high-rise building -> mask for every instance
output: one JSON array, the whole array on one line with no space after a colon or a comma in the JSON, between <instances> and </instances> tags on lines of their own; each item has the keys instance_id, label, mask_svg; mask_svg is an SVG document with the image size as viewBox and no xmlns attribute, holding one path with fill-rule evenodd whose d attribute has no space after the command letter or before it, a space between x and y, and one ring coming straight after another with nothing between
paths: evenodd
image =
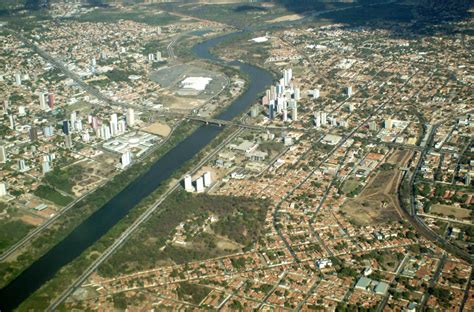
<instances>
[{"instance_id":1,"label":"high-rise building","mask_svg":"<svg viewBox=\"0 0 474 312\"><path fill-rule=\"evenodd\" d=\"M124 153L123 153L121 157L121 168L123 169L127 167L131 164L131 157L132 159L131 153L132 152L128 151Z\"/></svg>"},{"instance_id":2,"label":"high-rise building","mask_svg":"<svg viewBox=\"0 0 474 312\"><path fill-rule=\"evenodd\" d=\"M85 142L89 142L90 140L90 136L89 132L86 132L82 134L82 140Z\"/></svg>"},{"instance_id":3,"label":"high-rise building","mask_svg":"<svg viewBox=\"0 0 474 312\"><path fill-rule=\"evenodd\" d=\"M126 121L129 126L134 126L135 124L135 118L134 109L132 108L128 108L126 116Z\"/></svg>"},{"instance_id":4,"label":"high-rise building","mask_svg":"<svg viewBox=\"0 0 474 312\"><path fill-rule=\"evenodd\" d=\"M325 112L321 112L321 125L326 125L327 123L327 113Z\"/></svg>"},{"instance_id":5,"label":"high-rise building","mask_svg":"<svg viewBox=\"0 0 474 312\"><path fill-rule=\"evenodd\" d=\"M313 94L313 98L317 99L318 98L320 97L320 90L318 89L314 89L312 93Z\"/></svg>"},{"instance_id":6,"label":"high-rise building","mask_svg":"<svg viewBox=\"0 0 474 312\"><path fill-rule=\"evenodd\" d=\"M196 181L196 192L200 193L204 192L205 188L204 187L204 181L203 177L199 177Z\"/></svg>"},{"instance_id":7,"label":"high-rise building","mask_svg":"<svg viewBox=\"0 0 474 312\"><path fill-rule=\"evenodd\" d=\"M75 128L77 131L81 131L83 130L83 126L82 121L80 118L79 120L77 120L75 124Z\"/></svg>"},{"instance_id":8,"label":"high-rise building","mask_svg":"<svg viewBox=\"0 0 474 312\"><path fill-rule=\"evenodd\" d=\"M321 126L321 116L319 112L318 112L316 113L315 114L314 119L314 123L316 128L320 128Z\"/></svg>"},{"instance_id":9,"label":"high-rise building","mask_svg":"<svg viewBox=\"0 0 474 312\"><path fill-rule=\"evenodd\" d=\"M97 136L105 140L109 140L111 137L111 133L110 128L106 125L102 125L101 127L97 129Z\"/></svg>"},{"instance_id":10,"label":"high-rise building","mask_svg":"<svg viewBox=\"0 0 474 312\"><path fill-rule=\"evenodd\" d=\"M67 149L71 149L73 146L72 137L69 133L68 135L65 135L65 146Z\"/></svg>"},{"instance_id":11,"label":"high-rise building","mask_svg":"<svg viewBox=\"0 0 474 312\"><path fill-rule=\"evenodd\" d=\"M351 114L354 110L354 104L353 103L349 103L348 106L349 111Z\"/></svg>"},{"instance_id":12,"label":"high-rise building","mask_svg":"<svg viewBox=\"0 0 474 312\"><path fill-rule=\"evenodd\" d=\"M268 115L270 119L274 119L275 115L275 106L274 101L271 101L269 105L269 108Z\"/></svg>"},{"instance_id":13,"label":"high-rise building","mask_svg":"<svg viewBox=\"0 0 474 312\"><path fill-rule=\"evenodd\" d=\"M0 145L0 163L6 163L7 161L6 149L4 145Z\"/></svg>"},{"instance_id":14,"label":"high-rise building","mask_svg":"<svg viewBox=\"0 0 474 312\"><path fill-rule=\"evenodd\" d=\"M39 95L40 109L45 110L48 108L48 107L46 103L46 97L45 99L46 94L44 92L40 92Z\"/></svg>"},{"instance_id":15,"label":"high-rise building","mask_svg":"<svg viewBox=\"0 0 474 312\"><path fill-rule=\"evenodd\" d=\"M294 91L294 99L297 101L299 101L301 97L300 92L300 88L295 88Z\"/></svg>"},{"instance_id":16,"label":"high-rise building","mask_svg":"<svg viewBox=\"0 0 474 312\"><path fill-rule=\"evenodd\" d=\"M255 105L253 106L252 107L250 111L250 116L253 118L259 117L258 116L260 112L259 106Z\"/></svg>"},{"instance_id":17,"label":"high-rise building","mask_svg":"<svg viewBox=\"0 0 474 312\"><path fill-rule=\"evenodd\" d=\"M27 171L28 167L26 165L26 161L23 159L22 159L18 161L18 168L20 172L22 172Z\"/></svg>"},{"instance_id":18,"label":"high-rise building","mask_svg":"<svg viewBox=\"0 0 474 312\"><path fill-rule=\"evenodd\" d=\"M53 110L54 108L55 100L55 96L54 94L50 92L48 95L48 104L50 109Z\"/></svg>"},{"instance_id":19,"label":"high-rise building","mask_svg":"<svg viewBox=\"0 0 474 312\"><path fill-rule=\"evenodd\" d=\"M156 61L161 62L162 60L162 55L160 51L157 51L156 56Z\"/></svg>"},{"instance_id":20,"label":"high-rise building","mask_svg":"<svg viewBox=\"0 0 474 312\"><path fill-rule=\"evenodd\" d=\"M47 160L45 161L43 161L42 166L42 171L43 175L44 175L51 171L50 164L51 163Z\"/></svg>"},{"instance_id":21,"label":"high-rise building","mask_svg":"<svg viewBox=\"0 0 474 312\"><path fill-rule=\"evenodd\" d=\"M92 127L95 130L99 128L99 120L98 118L94 116L93 118L92 116L92 123L91 121Z\"/></svg>"},{"instance_id":22,"label":"high-rise building","mask_svg":"<svg viewBox=\"0 0 474 312\"><path fill-rule=\"evenodd\" d=\"M293 121L297 121L297 102L295 101L293 101L292 106L292 119Z\"/></svg>"},{"instance_id":23,"label":"high-rise building","mask_svg":"<svg viewBox=\"0 0 474 312\"><path fill-rule=\"evenodd\" d=\"M384 123L384 128L389 129L389 130L392 129L393 125L392 120L389 118L385 120Z\"/></svg>"},{"instance_id":24,"label":"high-rise building","mask_svg":"<svg viewBox=\"0 0 474 312\"><path fill-rule=\"evenodd\" d=\"M10 114L9 117L10 129L15 130L16 130L16 119L14 115L12 114Z\"/></svg>"},{"instance_id":25,"label":"high-rise building","mask_svg":"<svg viewBox=\"0 0 474 312\"><path fill-rule=\"evenodd\" d=\"M65 135L69 135L70 131L70 127L69 122L68 120L63 120L62 129L62 130Z\"/></svg>"},{"instance_id":26,"label":"high-rise building","mask_svg":"<svg viewBox=\"0 0 474 312\"><path fill-rule=\"evenodd\" d=\"M72 111L74 112L71 112L70 117L70 129L68 130L72 131L70 132L75 131L76 127L77 116L77 112L76 111Z\"/></svg>"},{"instance_id":27,"label":"high-rise building","mask_svg":"<svg viewBox=\"0 0 474 312\"><path fill-rule=\"evenodd\" d=\"M465 176L465 185L470 187L472 178L469 172L467 172Z\"/></svg>"},{"instance_id":28,"label":"high-rise building","mask_svg":"<svg viewBox=\"0 0 474 312\"><path fill-rule=\"evenodd\" d=\"M125 120L122 119L118 121L117 133L120 134L125 133L126 129L126 124Z\"/></svg>"},{"instance_id":29,"label":"high-rise building","mask_svg":"<svg viewBox=\"0 0 474 312\"><path fill-rule=\"evenodd\" d=\"M184 187L187 192L194 192L195 190L194 186L192 184L192 179L191 175L186 175L184 178Z\"/></svg>"},{"instance_id":30,"label":"high-rise building","mask_svg":"<svg viewBox=\"0 0 474 312\"><path fill-rule=\"evenodd\" d=\"M115 113L111 115L110 124L110 131L112 136L113 136L117 135L118 129L118 120L117 113L116 115Z\"/></svg>"},{"instance_id":31,"label":"high-rise building","mask_svg":"<svg viewBox=\"0 0 474 312\"><path fill-rule=\"evenodd\" d=\"M204 186L206 187L210 187L212 183L212 181L211 172L207 171L208 172L205 172L203 176L204 180Z\"/></svg>"},{"instance_id":32,"label":"high-rise building","mask_svg":"<svg viewBox=\"0 0 474 312\"><path fill-rule=\"evenodd\" d=\"M349 98L350 97L353 95L353 91L352 86L347 86L346 89L346 94Z\"/></svg>"},{"instance_id":33,"label":"high-rise building","mask_svg":"<svg viewBox=\"0 0 474 312\"><path fill-rule=\"evenodd\" d=\"M43 133L44 137L48 138L52 136L53 136L54 132L54 128L50 125L43 127Z\"/></svg>"},{"instance_id":34,"label":"high-rise building","mask_svg":"<svg viewBox=\"0 0 474 312\"><path fill-rule=\"evenodd\" d=\"M7 190L5 182L0 182L0 197L3 197L7 195Z\"/></svg>"},{"instance_id":35,"label":"high-rise building","mask_svg":"<svg viewBox=\"0 0 474 312\"><path fill-rule=\"evenodd\" d=\"M378 129L377 122L375 121L371 121L369 124L369 130L373 131L377 131Z\"/></svg>"},{"instance_id":36,"label":"high-rise building","mask_svg":"<svg viewBox=\"0 0 474 312\"><path fill-rule=\"evenodd\" d=\"M148 56L148 61L150 62L154 62L155 60L155 55L153 53L149 53Z\"/></svg>"},{"instance_id":37,"label":"high-rise building","mask_svg":"<svg viewBox=\"0 0 474 312\"><path fill-rule=\"evenodd\" d=\"M21 74L20 73L16 73L15 76L15 83L17 86L21 86L22 82L21 78Z\"/></svg>"},{"instance_id":38,"label":"high-rise building","mask_svg":"<svg viewBox=\"0 0 474 312\"><path fill-rule=\"evenodd\" d=\"M285 69L283 72L283 78L284 84L285 86L289 86L290 83L292 79L292 70L291 68L289 69Z\"/></svg>"},{"instance_id":39,"label":"high-rise building","mask_svg":"<svg viewBox=\"0 0 474 312\"><path fill-rule=\"evenodd\" d=\"M32 126L29 131L29 137L31 142L35 142L38 138L37 128L34 126Z\"/></svg>"},{"instance_id":40,"label":"high-rise building","mask_svg":"<svg viewBox=\"0 0 474 312\"><path fill-rule=\"evenodd\" d=\"M9 107L10 105L9 106L9 102L8 100L4 100L3 105L3 110L4 114L8 114Z\"/></svg>"},{"instance_id":41,"label":"high-rise building","mask_svg":"<svg viewBox=\"0 0 474 312\"><path fill-rule=\"evenodd\" d=\"M284 109L283 112L282 120L285 122L289 121L288 120L288 110L286 109Z\"/></svg>"},{"instance_id":42,"label":"high-rise building","mask_svg":"<svg viewBox=\"0 0 474 312\"><path fill-rule=\"evenodd\" d=\"M287 108L286 107L286 100L282 97L278 97L276 103L276 109L275 109L277 114L281 114L283 109Z\"/></svg>"},{"instance_id":43,"label":"high-rise building","mask_svg":"<svg viewBox=\"0 0 474 312\"><path fill-rule=\"evenodd\" d=\"M26 110L25 106L19 106L18 109L18 115L22 117L26 115Z\"/></svg>"}]
</instances>

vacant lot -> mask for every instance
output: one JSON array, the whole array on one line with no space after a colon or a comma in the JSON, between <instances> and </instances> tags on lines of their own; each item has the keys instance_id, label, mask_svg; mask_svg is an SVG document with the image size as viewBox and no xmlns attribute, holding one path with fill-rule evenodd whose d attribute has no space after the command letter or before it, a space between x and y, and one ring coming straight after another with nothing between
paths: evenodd
<instances>
[{"instance_id":1,"label":"vacant lot","mask_svg":"<svg viewBox=\"0 0 474 312\"><path fill-rule=\"evenodd\" d=\"M156 122L152 124L143 129L143 131L151 133L156 134L163 137L167 137L171 131L171 129L167 124L159 123L161 122Z\"/></svg>"},{"instance_id":2,"label":"vacant lot","mask_svg":"<svg viewBox=\"0 0 474 312\"><path fill-rule=\"evenodd\" d=\"M431 213L434 214L441 215L446 217L453 216L457 219L461 220L464 219L470 219L470 216L471 210L467 209L459 208L451 205L435 204L431 207Z\"/></svg>"},{"instance_id":3,"label":"vacant lot","mask_svg":"<svg viewBox=\"0 0 474 312\"><path fill-rule=\"evenodd\" d=\"M353 222L362 225L377 223L383 223L392 220L399 220L398 210L400 209L397 194L398 185L402 174L398 168L404 166L411 156L412 152L408 151L397 151L389 158L388 163L395 164L394 169L379 171L369 182L360 194L356 198L347 200L342 209L350 217Z\"/></svg>"}]
</instances>

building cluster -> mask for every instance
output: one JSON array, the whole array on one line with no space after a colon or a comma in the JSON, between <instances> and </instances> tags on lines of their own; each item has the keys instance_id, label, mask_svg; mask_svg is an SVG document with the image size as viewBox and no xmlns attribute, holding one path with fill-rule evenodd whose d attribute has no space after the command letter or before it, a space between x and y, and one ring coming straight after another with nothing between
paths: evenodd
<instances>
[{"instance_id":1,"label":"building cluster","mask_svg":"<svg viewBox=\"0 0 474 312\"><path fill-rule=\"evenodd\" d=\"M262 104L267 107L267 117L272 120L278 116L280 116L283 122L288 122L291 116L291 121L298 121L298 102L301 97L301 92L299 88L294 85L293 78L293 73L291 68L283 70L283 76L276 85L271 86L271 88L266 91L266 95L262 99Z\"/></svg>"},{"instance_id":2,"label":"building cluster","mask_svg":"<svg viewBox=\"0 0 474 312\"><path fill-rule=\"evenodd\" d=\"M212 185L212 179L211 172L207 171L204 174L193 181L191 175L185 175L183 182L185 191L190 192L202 193L208 188Z\"/></svg>"}]
</instances>

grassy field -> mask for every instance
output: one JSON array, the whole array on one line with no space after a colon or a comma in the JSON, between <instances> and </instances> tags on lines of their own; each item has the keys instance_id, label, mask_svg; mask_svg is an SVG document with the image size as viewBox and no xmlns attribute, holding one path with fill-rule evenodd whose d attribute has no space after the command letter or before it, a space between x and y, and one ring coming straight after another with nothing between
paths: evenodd
<instances>
[{"instance_id":1,"label":"grassy field","mask_svg":"<svg viewBox=\"0 0 474 312\"><path fill-rule=\"evenodd\" d=\"M82 166L71 166L64 169L60 169L56 167L54 170L46 174L45 181L55 188L64 192L68 193L72 193L72 188L75 184L75 180L81 180L79 179L83 171Z\"/></svg>"},{"instance_id":2,"label":"grassy field","mask_svg":"<svg viewBox=\"0 0 474 312\"><path fill-rule=\"evenodd\" d=\"M10 246L22 237L26 235L26 234L34 227L18 220L0 220L0 252L4 250Z\"/></svg>"},{"instance_id":3,"label":"grassy field","mask_svg":"<svg viewBox=\"0 0 474 312\"><path fill-rule=\"evenodd\" d=\"M431 206L431 213L434 214L443 216L448 217L452 217L453 215L455 219L460 219L458 220L466 219L470 219L471 214L471 210L462 208L458 208L454 206L448 205L439 204L435 204Z\"/></svg>"},{"instance_id":4,"label":"grassy field","mask_svg":"<svg viewBox=\"0 0 474 312\"><path fill-rule=\"evenodd\" d=\"M65 206L71 202L72 202L73 198L72 197L63 195L53 188L47 185L41 185L35 190L34 195L35 195L39 197L50 201L60 206Z\"/></svg>"}]
</instances>

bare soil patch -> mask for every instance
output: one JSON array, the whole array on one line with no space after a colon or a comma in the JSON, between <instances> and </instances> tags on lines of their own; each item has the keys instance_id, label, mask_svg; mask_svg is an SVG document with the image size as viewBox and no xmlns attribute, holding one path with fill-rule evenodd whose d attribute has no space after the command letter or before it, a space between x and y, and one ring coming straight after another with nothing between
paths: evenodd
<instances>
[{"instance_id":1,"label":"bare soil patch","mask_svg":"<svg viewBox=\"0 0 474 312\"><path fill-rule=\"evenodd\" d=\"M377 223L383 223L390 221L399 220L400 216L398 212L401 209L398 200L397 192L401 177L401 172L398 167L403 167L411 157L412 151L396 151L386 162L396 164L395 168L390 170L380 171L372 178L362 192L355 198L347 200L342 209L354 222L361 225L365 225Z\"/></svg>"},{"instance_id":2,"label":"bare soil patch","mask_svg":"<svg viewBox=\"0 0 474 312\"><path fill-rule=\"evenodd\" d=\"M167 124L159 123L161 122L156 122L142 129L143 131L154 134L164 137L167 137L171 131L171 129Z\"/></svg>"}]
</instances>

